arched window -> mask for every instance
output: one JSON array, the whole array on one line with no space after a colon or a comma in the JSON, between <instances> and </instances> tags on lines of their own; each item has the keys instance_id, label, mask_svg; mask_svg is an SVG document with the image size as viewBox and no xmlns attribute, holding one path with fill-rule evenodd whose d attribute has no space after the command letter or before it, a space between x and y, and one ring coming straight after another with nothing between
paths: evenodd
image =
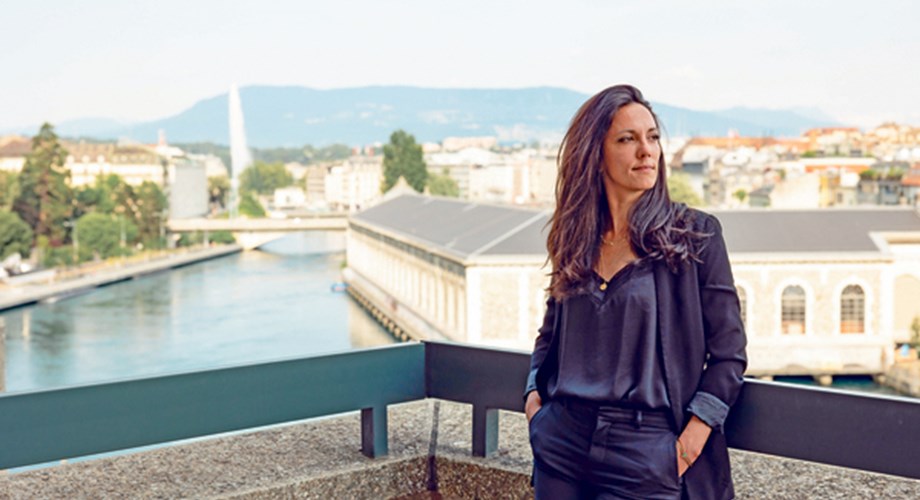
<instances>
[{"instance_id":1,"label":"arched window","mask_svg":"<svg viewBox=\"0 0 920 500\"><path fill-rule=\"evenodd\" d=\"M747 303L746 292L744 288L737 286L736 289L740 304L740 312L742 321L746 328L747 325L747 320L746 316L747 308Z\"/></svg>"},{"instance_id":2,"label":"arched window","mask_svg":"<svg viewBox=\"0 0 920 500\"><path fill-rule=\"evenodd\" d=\"M857 285L849 285L843 289L840 301L840 332L845 334L852 333L865 333L865 294L862 288Z\"/></svg>"},{"instance_id":3,"label":"arched window","mask_svg":"<svg viewBox=\"0 0 920 500\"><path fill-rule=\"evenodd\" d=\"M806 306L806 294L802 287L793 285L785 288L782 294L782 310L781 317L783 334L805 334Z\"/></svg>"}]
</instances>

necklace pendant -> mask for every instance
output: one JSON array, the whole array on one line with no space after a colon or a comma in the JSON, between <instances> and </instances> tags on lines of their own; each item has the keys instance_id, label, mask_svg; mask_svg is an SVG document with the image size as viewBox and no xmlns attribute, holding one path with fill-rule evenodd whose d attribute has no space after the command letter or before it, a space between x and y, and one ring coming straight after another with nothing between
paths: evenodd
<instances>
[{"instance_id":1,"label":"necklace pendant","mask_svg":"<svg viewBox=\"0 0 920 500\"><path fill-rule=\"evenodd\" d=\"M599 288L601 291L605 291L607 288L607 284L606 282L602 282L599 286Z\"/></svg>"}]
</instances>

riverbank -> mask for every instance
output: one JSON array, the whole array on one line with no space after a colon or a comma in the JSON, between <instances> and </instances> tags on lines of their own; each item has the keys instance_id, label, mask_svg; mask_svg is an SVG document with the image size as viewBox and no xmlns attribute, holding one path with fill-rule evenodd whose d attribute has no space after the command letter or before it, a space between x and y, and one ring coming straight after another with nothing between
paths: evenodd
<instances>
[{"instance_id":1,"label":"riverbank","mask_svg":"<svg viewBox=\"0 0 920 500\"><path fill-rule=\"evenodd\" d=\"M887 372L885 376L885 385L896 390L901 394L920 398L920 360L915 359L910 361L904 361L894 364Z\"/></svg>"},{"instance_id":2,"label":"riverbank","mask_svg":"<svg viewBox=\"0 0 920 500\"><path fill-rule=\"evenodd\" d=\"M242 246L235 244L217 246L192 248L187 250L157 254L142 260L134 259L114 262L96 266L91 269L84 268L59 273L52 282L35 283L19 286L0 286L0 311L11 309L43 301L55 301L88 292L96 288L220 257L243 251Z\"/></svg>"}]
</instances>

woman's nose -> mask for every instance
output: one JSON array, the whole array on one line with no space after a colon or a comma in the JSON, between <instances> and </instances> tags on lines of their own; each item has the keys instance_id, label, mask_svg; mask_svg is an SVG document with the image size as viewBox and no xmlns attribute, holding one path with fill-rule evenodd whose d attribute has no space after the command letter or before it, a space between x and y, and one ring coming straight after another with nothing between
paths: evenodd
<instances>
[{"instance_id":1,"label":"woman's nose","mask_svg":"<svg viewBox=\"0 0 920 500\"><path fill-rule=\"evenodd\" d=\"M655 146L653 142L646 139L640 139L638 148L637 155L641 158L652 156L652 151Z\"/></svg>"}]
</instances>

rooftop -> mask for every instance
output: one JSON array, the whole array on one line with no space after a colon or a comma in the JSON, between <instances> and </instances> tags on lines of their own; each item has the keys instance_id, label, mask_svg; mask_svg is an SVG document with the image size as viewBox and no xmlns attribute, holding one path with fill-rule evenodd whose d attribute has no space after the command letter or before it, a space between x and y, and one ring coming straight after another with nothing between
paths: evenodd
<instances>
[{"instance_id":1,"label":"rooftop","mask_svg":"<svg viewBox=\"0 0 920 500\"><path fill-rule=\"evenodd\" d=\"M353 216L353 221L438 250L463 261L476 256L519 255L546 256L545 233L549 212L508 206L482 204L452 199L407 194L390 199ZM867 208L794 210L760 209L711 212L721 221L727 246L731 253L815 253L864 252L882 254L883 250L872 237L872 233L885 232L920 233L920 212L910 208Z\"/></svg>"},{"instance_id":2,"label":"rooftop","mask_svg":"<svg viewBox=\"0 0 920 500\"><path fill-rule=\"evenodd\" d=\"M545 237L540 235L548 216L545 212L506 206L467 202L454 199L405 194L383 202L352 217L354 221L433 248L462 261L477 255L516 255L545 254Z\"/></svg>"},{"instance_id":3,"label":"rooftop","mask_svg":"<svg viewBox=\"0 0 920 500\"><path fill-rule=\"evenodd\" d=\"M920 213L912 209L900 209L867 208L853 209L779 210L775 209L714 212L722 224L727 247L730 253L843 252L878 252L882 251L869 234L876 232L920 232Z\"/></svg>"}]
</instances>

